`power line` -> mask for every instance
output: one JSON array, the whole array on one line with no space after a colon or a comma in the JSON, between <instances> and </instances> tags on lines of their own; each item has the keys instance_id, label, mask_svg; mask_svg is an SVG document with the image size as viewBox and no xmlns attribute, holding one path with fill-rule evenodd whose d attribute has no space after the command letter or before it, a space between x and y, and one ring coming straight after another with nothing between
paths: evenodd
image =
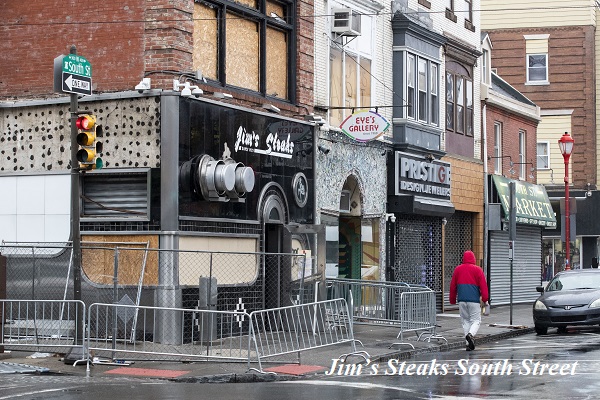
<instances>
[{"instance_id":1,"label":"power line","mask_svg":"<svg viewBox=\"0 0 600 400\"><path fill-rule=\"evenodd\" d=\"M50 22L46 21L40 22L0 22L0 27L52 26L63 25L82 25L105 24L157 23L176 22L212 21L224 19L229 20L244 19L242 20L257 19L251 16L243 16L237 17L229 15L224 17L198 18L192 18L179 19L175 18L165 19L124 19L105 21L98 20L94 21L60 21ZM480 9L471 11L485 14L501 12L519 12L576 10L595 9L599 6L595 3L594 5L574 6L542 7L510 8ZM443 14L447 11L444 10L437 11L433 10L407 10L401 13L407 15ZM297 19L333 17L333 14L307 14L296 16ZM361 15L379 17L392 16L396 14L395 12L374 12L372 13L361 13ZM455 14L469 13L469 10L451 10ZM290 20L294 18L290 16L282 18ZM152 10L159 11L162 9ZM292 23L285 21L289 24Z\"/></svg>"}]
</instances>

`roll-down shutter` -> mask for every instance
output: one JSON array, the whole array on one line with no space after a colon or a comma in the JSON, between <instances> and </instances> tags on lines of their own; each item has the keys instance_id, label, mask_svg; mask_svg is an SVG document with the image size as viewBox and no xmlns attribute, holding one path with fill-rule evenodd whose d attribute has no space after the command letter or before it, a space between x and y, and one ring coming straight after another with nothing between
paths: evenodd
<instances>
[{"instance_id":1,"label":"roll-down shutter","mask_svg":"<svg viewBox=\"0 0 600 400\"><path fill-rule=\"evenodd\" d=\"M517 233L513 263L513 303L533 302L539 295L534 288L541 284L541 248L542 228L534 226L517 225ZM490 235L490 297L493 305L510 304L510 267L508 237L508 231L492 231Z\"/></svg>"}]
</instances>

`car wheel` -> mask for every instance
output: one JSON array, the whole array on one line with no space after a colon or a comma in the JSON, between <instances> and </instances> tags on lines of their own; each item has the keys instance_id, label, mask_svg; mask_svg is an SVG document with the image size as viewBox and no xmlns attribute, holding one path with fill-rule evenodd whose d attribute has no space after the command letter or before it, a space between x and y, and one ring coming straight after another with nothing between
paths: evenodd
<instances>
[{"instance_id":1,"label":"car wheel","mask_svg":"<svg viewBox=\"0 0 600 400\"><path fill-rule=\"evenodd\" d=\"M535 331L537 335L545 335L547 334L548 328L543 326L535 325Z\"/></svg>"},{"instance_id":2,"label":"car wheel","mask_svg":"<svg viewBox=\"0 0 600 400\"><path fill-rule=\"evenodd\" d=\"M557 331L559 334L563 334L567 333L567 327L559 327L558 326Z\"/></svg>"}]
</instances>

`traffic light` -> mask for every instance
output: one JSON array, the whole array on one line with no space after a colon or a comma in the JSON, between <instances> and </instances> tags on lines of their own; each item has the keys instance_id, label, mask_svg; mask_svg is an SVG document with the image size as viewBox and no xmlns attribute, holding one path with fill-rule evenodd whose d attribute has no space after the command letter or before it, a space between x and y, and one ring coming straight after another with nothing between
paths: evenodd
<instances>
[{"instance_id":1,"label":"traffic light","mask_svg":"<svg viewBox=\"0 0 600 400\"><path fill-rule=\"evenodd\" d=\"M76 121L76 126L78 130L77 141L79 148L77 155L77 159L79 162L79 167L84 170L97 169L101 169L103 166L103 160L98 156L102 151L102 142L98 142L97 138L102 137L102 126L96 124L96 117L93 115L85 114L78 117Z\"/></svg>"}]
</instances>

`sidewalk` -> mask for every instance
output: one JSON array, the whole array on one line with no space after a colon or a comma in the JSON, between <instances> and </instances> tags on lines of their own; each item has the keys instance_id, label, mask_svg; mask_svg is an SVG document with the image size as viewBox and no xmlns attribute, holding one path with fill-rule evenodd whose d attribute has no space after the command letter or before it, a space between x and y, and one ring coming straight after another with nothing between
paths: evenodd
<instances>
[{"instance_id":1,"label":"sidewalk","mask_svg":"<svg viewBox=\"0 0 600 400\"><path fill-rule=\"evenodd\" d=\"M129 366L109 365L93 365L90 369L89 376L131 376L166 379L188 382L244 382L289 379L320 376L330 369L333 360L352 351L348 343L301 352L301 365L296 364L296 353L289 356L290 364L263 363L263 369L277 374L261 374L253 371L247 372L247 363L232 363L213 361L180 362L136 361ZM354 325L354 337L364 345L357 343L356 348L369 354L371 362L378 361L384 362L392 358L406 359L419 354L465 348L464 336L457 311L437 315L437 334L447 340L417 341L416 335L411 332L404 334L404 341L414 345L414 351L409 345L392 345L401 341L397 338L398 328L367 325ZM490 316L482 316L482 324L475 341L477 345L512 337L533 331L532 305L528 303L512 305L512 325L510 325L511 306L492 307ZM31 372L86 376L86 365L82 364L75 366L64 364L60 356L56 355L40 358L30 358L31 352L14 352L0 354L0 375L4 372ZM361 357L352 356L347 359L347 363L358 363L364 361ZM252 363L250 367L257 367L258 363Z\"/></svg>"}]
</instances>

